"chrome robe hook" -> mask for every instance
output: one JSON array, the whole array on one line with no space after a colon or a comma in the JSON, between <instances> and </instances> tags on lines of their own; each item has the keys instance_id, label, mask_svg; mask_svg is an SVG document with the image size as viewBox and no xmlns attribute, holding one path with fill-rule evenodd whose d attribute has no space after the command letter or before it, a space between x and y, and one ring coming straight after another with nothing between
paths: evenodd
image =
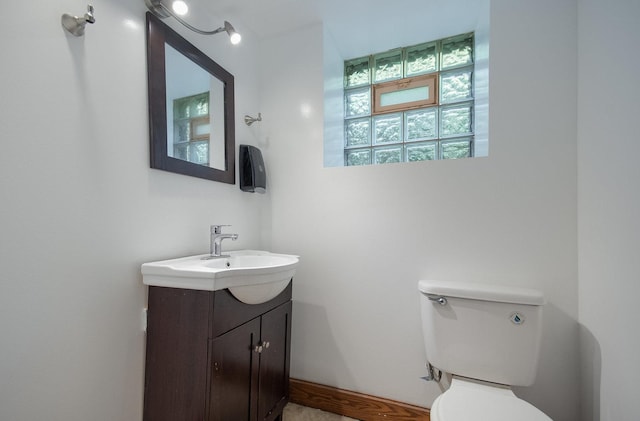
<instances>
[{"instance_id":1,"label":"chrome robe hook","mask_svg":"<svg viewBox=\"0 0 640 421\"><path fill-rule=\"evenodd\" d=\"M61 20L62 26L70 33L75 36L80 36L84 35L85 29L87 23L93 24L95 22L94 11L93 7L90 3L87 7L87 11L84 16L80 17L67 14L66 13L62 15Z\"/></svg>"},{"instance_id":2,"label":"chrome robe hook","mask_svg":"<svg viewBox=\"0 0 640 421\"><path fill-rule=\"evenodd\" d=\"M244 120L244 121L247 126L251 126L253 123L262 121L262 118L261 113L258 113L258 117L253 117L249 115L245 115Z\"/></svg>"}]
</instances>

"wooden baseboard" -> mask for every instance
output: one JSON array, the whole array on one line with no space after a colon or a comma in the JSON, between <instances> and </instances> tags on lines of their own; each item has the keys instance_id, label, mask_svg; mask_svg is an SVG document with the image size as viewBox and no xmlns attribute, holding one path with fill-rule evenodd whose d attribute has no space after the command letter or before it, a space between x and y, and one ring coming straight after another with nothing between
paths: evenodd
<instances>
[{"instance_id":1,"label":"wooden baseboard","mask_svg":"<svg viewBox=\"0 0 640 421\"><path fill-rule=\"evenodd\" d=\"M296 379L290 379L290 401L304 406L315 408L364 421L430 421L429 410L425 408L377 397L309 382Z\"/></svg>"}]
</instances>

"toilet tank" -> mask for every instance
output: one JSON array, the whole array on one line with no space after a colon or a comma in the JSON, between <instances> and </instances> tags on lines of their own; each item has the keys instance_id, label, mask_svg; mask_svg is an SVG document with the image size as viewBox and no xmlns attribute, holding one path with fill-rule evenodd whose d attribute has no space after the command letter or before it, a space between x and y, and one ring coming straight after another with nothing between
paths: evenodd
<instances>
[{"instance_id":1,"label":"toilet tank","mask_svg":"<svg viewBox=\"0 0 640 421\"><path fill-rule=\"evenodd\" d=\"M534 383L538 363L542 325L543 294L536 290L506 286L421 280L418 285L420 293L422 321L427 360L435 367L445 372L474 379L515 386L528 386Z\"/></svg>"}]
</instances>

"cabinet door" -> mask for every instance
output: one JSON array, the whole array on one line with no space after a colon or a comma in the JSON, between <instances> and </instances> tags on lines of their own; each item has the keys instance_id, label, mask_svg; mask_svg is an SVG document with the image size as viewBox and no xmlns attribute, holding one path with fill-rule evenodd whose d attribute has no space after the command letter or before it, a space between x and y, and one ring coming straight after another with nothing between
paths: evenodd
<instances>
[{"instance_id":1,"label":"cabinet door","mask_svg":"<svg viewBox=\"0 0 640 421\"><path fill-rule=\"evenodd\" d=\"M258 371L260 354L253 349L259 343L260 319L256 318L210 341L211 347L210 421L253 421L257 415L256 400L251 398L256 396L258 388Z\"/></svg>"},{"instance_id":2,"label":"cabinet door","mask_svg":"<svg viewBox=\"0 0 640 421\"><path fill-rule=\"evenodd\" d=\"M144 403L144 421L202 421L206 419L207 379L209 351L207 347L211 300L211 292L158 287L151 286L149 290Z\"/></svg>"},{"instance_id":3,"label":"cabinet door","mask_svg":"<svg viewBox=\"0 0 640 421\"><path fill-rule=\"evenodd\" d=\"M289 393L290 336L291 332L291 315L292 303L288 302L262 315L261 334L261 341L263 348L260 357L258 409L258 421L274 420L281 412L288 401Z\"/></svg>"}]
</instances>

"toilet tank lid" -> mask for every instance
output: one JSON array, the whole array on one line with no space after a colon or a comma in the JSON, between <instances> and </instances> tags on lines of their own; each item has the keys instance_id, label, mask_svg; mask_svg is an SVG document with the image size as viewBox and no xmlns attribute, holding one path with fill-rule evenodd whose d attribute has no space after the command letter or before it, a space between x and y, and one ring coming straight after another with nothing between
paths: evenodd
<instances>
[{"instance_id":1,"label":"toilet tank lid","mask_svg":"<svg viewBox=\"0 0 640 421\"><path fill-rule=\"evenodd\" d=\"M463 282L453 282L434 280L420 280L418 286L420 292L425 294L449 297L508 303L540 306L545 304L543 292L533 289L501 285Z\"/></svg>"}]
</instances>

